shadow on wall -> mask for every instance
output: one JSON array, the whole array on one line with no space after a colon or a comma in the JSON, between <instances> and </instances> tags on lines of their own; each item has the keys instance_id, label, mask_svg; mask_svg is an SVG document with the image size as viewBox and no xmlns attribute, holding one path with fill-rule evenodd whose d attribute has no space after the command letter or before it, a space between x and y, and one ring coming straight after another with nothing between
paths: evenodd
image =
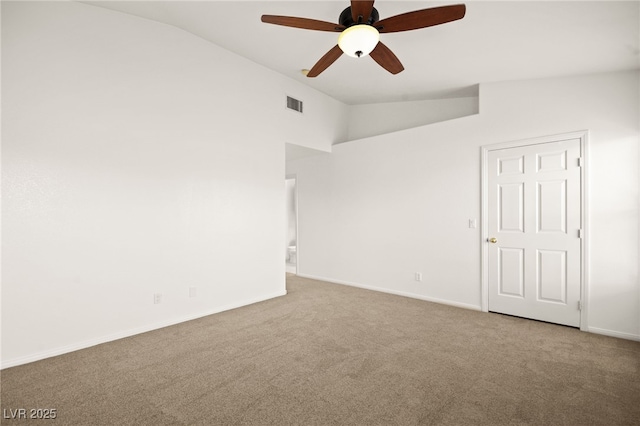
<instances>
[{"instance_id":1,"label":"shadow on wall","mask_svg":"<svg viewBox=\"0 0 640 426\"><path fill-rule=\"evenodd\" d=\"M479 97L471 97L386 103L349 106L349 122L347 136L347 141L355 140L384 134L477 114L479 113Z\"/></svg>"}]
</instances>

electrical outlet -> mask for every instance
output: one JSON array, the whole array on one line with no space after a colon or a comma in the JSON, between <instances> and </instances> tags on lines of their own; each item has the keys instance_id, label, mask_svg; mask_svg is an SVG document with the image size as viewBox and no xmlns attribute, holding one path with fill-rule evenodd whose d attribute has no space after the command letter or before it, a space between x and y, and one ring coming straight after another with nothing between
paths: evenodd
<instances>
[{"instance_id":1,"label":"electrical outlet","mask_svg":"<svg viewBox=\"0 0 640 426\"><path fill-rule=\"evenodd\" d=\"M155 294L154 295L154 304L160 304L162 300L162 295L163 294L157 293Z\"/></svg>"},{"instance_id":2,"label":"electrical outlet","mask_svg":"<svg viewBox=\"0 0 640 426\"><path fill-rule=\"evenodd\" d=\"M422 280L422 273L420 272L416 272L415 275L415 281L421 282Z\"/></svg>"},{"instance_id":3,"label":"electrical outlet","mask_svg":"<svg viewBox=\"0 0 640 426\"><path fill-rule=\"evenodd\" d=\"M189 290L189 297L192 298L196 297L197 295L196 287L190 287Z\"/></svg>"}]
</instances>

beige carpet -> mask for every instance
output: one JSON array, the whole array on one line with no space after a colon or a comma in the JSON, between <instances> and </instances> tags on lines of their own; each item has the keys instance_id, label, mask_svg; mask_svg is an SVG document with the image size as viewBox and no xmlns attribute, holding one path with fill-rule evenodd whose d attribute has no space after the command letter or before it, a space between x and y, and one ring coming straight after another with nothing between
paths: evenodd
<instances>
[{"instance_id":1,"label":"beige carpet","mask_svg":"<svg viewBox=\"0 0 640 426\"><path fill-rule=\"evenodd\" d=\"M91 425L404 425L420 424L439 425L475 424L480 425L636 425L640 424L640 343L586 333L570 328L505 316L477 312L290 276L287 296L34 363L1 371L3 418L17 408L56 408L56 421L34 420L30 424ZM30 421L3 419L2 424L26 424Z\"/></svg>"}]
</instances>

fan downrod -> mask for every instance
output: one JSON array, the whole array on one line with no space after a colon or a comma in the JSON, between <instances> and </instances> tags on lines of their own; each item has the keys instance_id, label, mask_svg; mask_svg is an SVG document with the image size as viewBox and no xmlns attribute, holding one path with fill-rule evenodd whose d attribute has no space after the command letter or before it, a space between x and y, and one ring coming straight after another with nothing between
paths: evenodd
<instances>
[{"instance_id":1,"label":"fan downrod","mask_svg":"<svg viewBox=\"0 0 640 426\"><path fill-rule=\"evenodd\" d=\"M338 20L339 24L345 27L348 27L359 24L363 24L372 25L379 20L379 14L375 6L372 10L371 15L366 21L364 17L359 17L358 23L353 20L351 7L349 6L341 12Z\"/></svg>"}]
</instances>

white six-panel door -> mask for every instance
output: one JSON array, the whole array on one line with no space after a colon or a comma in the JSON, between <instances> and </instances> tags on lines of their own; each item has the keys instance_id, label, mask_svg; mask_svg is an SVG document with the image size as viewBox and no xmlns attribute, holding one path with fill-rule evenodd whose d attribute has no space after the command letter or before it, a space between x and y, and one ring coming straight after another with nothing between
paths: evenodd
<instances>
[{"instance_id":1,"label":"white six-panel door","mask_svg":"<svg viewBox=\"0 0 640 426\"><path fill-rule=\"evenodd\" d=\"M488 259L488 311L513 315L577 327L580 323L581 265L581 175L580 170L581 140L573 139L489 151L487 156L488 202L488 227L487 231Z\"/></svg>"}]
</instances>

